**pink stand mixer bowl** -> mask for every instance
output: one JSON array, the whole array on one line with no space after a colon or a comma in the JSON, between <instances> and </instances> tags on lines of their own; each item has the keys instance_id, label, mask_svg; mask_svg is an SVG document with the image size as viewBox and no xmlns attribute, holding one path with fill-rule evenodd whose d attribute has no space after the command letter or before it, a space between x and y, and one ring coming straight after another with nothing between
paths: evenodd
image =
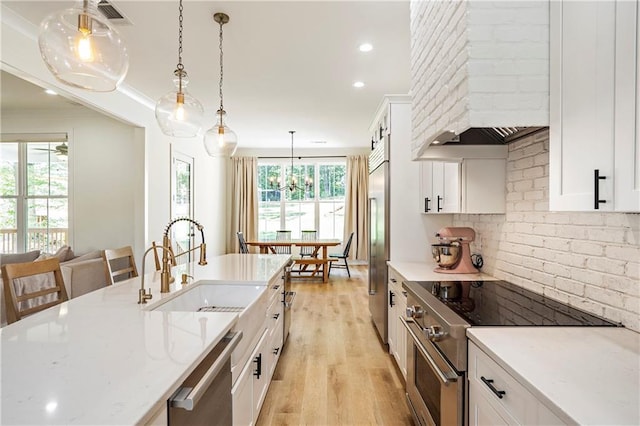
<instances>
[{"instance_id":1,"label":"pink stand mixer bowl","mask_svg":"<svg viewBox=\"0 0 640 426\"><path fill-rule=\"evenodd\" d=\"M441 273L457 273L461 274L472 273L479 273L478 269L473 266L471 258L470 248L469 244L475 240L475 232L472 228L464 227L444 227L438 231L436 235L439 239L441 243L432 245L432 252L435 260L439 265L434 271ZM451 256L455 256L455 252L457 252L458 259L453 261Z\"/></svg>"}]
</instances>

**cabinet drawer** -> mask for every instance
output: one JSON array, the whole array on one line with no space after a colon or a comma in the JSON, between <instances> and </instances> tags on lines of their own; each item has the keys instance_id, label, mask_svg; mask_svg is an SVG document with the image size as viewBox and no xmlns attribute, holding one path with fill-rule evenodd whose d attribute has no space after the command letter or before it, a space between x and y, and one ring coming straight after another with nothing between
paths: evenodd
<instances>
[{"instance_id":1,"label":"cabinet drawer","mask_svg":"<svg viewBox=\"0 0 640 426\"><path fill-rule=\"evenodd\" d=\"M527 424L527 419L536 418L537 400L519 383L501 367L470 341L469 346L469 373L470 389L475 388L492 405L503 409L519 424ZM504 392L501 399L495 392Z\"/></svg>"}]
</instances>

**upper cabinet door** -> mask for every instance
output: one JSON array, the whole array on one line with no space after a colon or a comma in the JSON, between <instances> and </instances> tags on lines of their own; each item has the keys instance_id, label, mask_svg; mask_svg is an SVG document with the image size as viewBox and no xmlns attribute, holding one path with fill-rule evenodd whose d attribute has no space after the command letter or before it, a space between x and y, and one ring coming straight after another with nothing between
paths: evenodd
<instances>
[{"instance_id":1,"label":"upper cabinet door","mask_svg":"<svg viewBox=\"0 0 640 426\"><path fill-rule=\"evenodd\" d=\"M550 4L550 209L570 211L640 211L637 194L638 183L637 116L636 106L637 98L637 2L621 1L557 1ZM635 200L629 197L635 191Z\"/></svg>"},{"instance_id":2,"label":"upper cabinet door","mask_svg":"<svg viewBox=\"0 0 640 426\"><path fill-rule=\"evenodd\" d=\"M616 134L615 143L615 171L616 175L614 193L616 211L640 212L640 119L638 73L640 69L640 61L638 51L640 43L640 35L638 24L640 20L640 9L637 1L622 1L617 3L616 12L616 55L615 130Z\"/></svg>"}]
</instances>

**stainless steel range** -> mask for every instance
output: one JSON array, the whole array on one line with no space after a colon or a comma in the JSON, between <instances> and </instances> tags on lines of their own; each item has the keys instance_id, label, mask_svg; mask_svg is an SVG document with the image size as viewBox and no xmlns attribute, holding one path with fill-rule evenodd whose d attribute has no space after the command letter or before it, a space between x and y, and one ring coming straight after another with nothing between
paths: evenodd
<instances>
[{"instance_id":1,"label":"stainless steel range","mask_svg":"<svg viewBox=\"0 0 640 426\"><path fill-rule=\"evenodd\" d=\"M407 364L407 397L417 425L463 425L467 423L466 400L467 343L466 328L473 326L619 326L617 324L504 281L411 281L402 283L407 292L407 317L403 322L408 331Z\"/></svg>"}]
</instances>

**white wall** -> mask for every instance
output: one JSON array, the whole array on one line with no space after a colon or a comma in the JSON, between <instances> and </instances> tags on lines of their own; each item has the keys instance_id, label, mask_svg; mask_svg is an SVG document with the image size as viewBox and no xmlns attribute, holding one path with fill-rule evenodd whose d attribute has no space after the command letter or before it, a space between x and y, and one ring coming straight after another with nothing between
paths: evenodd
<instances>
[{"instance_id":1,"label":"white wall","mask_svg":"<svg viewBox=\"0 0 640 426\"><path fill-rule=\"evenodd\" d=\"M640 213L548 212L549 190L549 135L547 131L510 143L507 167L507 210L505 215L454 215L454 226L468 226L475 229L477 238L471 251L481 253L484 259L484 272L585 310L624 324L629 328L640 332Z\"/></svg>"},{"instance_id":2,"label":"white wall","mask_svg":"<svg viewBox=\"0 0 640 426\"><path fill-rule=\"evenodd\" d=\"M0 4L1 32L0 66L4 70L41 86L54 89L59 93L93 109L131 126L135 140L140 142L144 161L137 173L142 174L143 188L135 188L134 193L142 195L134 200L131 241L139 263L145 248L152 242L160 240L165 227L170 219L170 147L173 142L178 150L195 158L195 217L204 225L209 254L224 253L224 242L223 233L226 207L224 193L224 186L226 169L222 160L207 157L201 138L177 139L163 135L156 122L154 112L154 102L123 84L117 91L106 93L95 93L72 88L61 84L49 73L40 56L37 44L37 27L26 21L9 9ZM111 164L114 170L118 169L118 164ZM111 209L117 209L118 205L113 205Z\"/></svg>"}]
</instances>

